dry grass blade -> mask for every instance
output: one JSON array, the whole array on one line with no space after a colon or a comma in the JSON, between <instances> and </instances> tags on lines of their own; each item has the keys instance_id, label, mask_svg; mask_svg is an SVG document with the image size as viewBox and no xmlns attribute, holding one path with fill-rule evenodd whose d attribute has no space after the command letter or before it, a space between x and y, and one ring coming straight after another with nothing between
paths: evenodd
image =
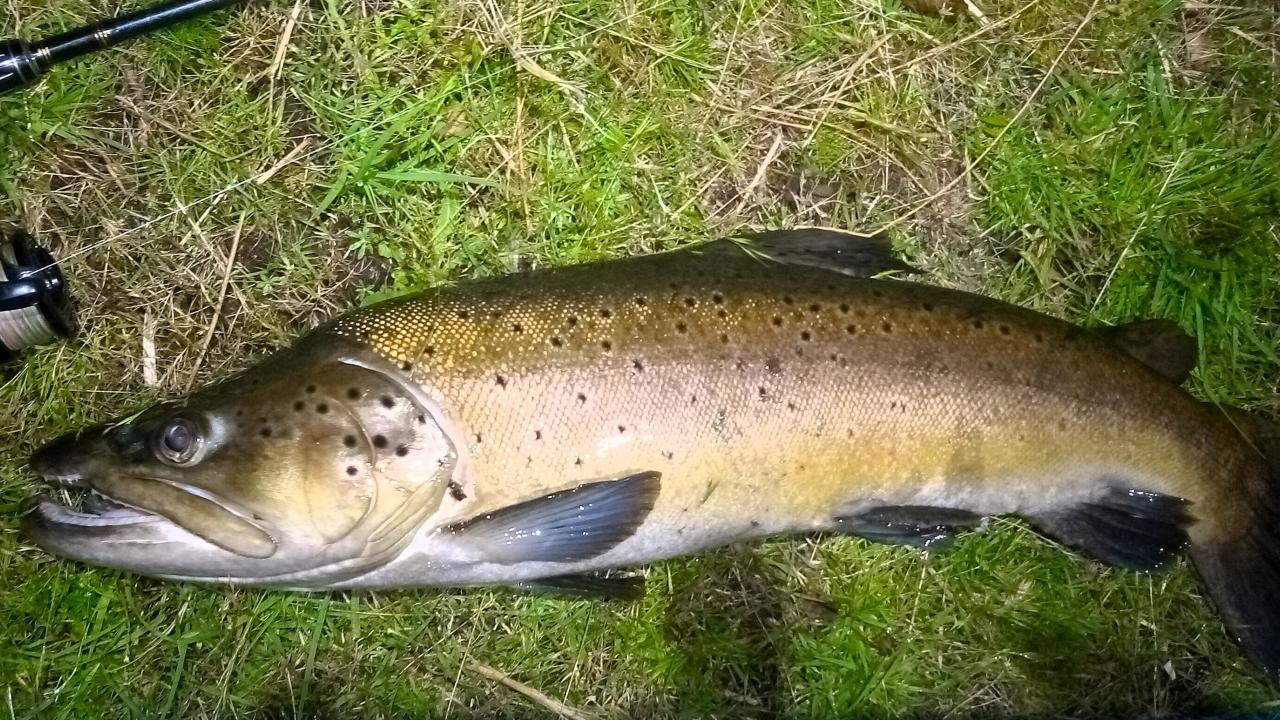
<instances>
[{"instance_id":1,"label":"dry grass blade","mask_svg":"<svg viewBox=\"0 0 1280 720\"><path fill-rule=\"evenodd\" d=\"M214 312L198 347L196 357L185 388L189 392L197 377L207 350L220 320L236 259L246 216L242 214L239 219L233 233L231 245L229 249L217 299L214 308Z\"/></svg>"},{"instance_id":2,"label":"dry grass blade","mask_svg":"<svg viewBox=\"0 0 1280 720\"><path fill-rule=\"evenodd\" d=\"M1053 76L1061 61L1074 45L1080 34L1096 15L1101 0L1093 0L1085 15L1061 50L1054 59L1041 80L1012 117L1000 130L984 150L959 173L942 187L904 213L877 229L876 233L886 232L903 224L952 190L971 174L976 167L998 146L1000 142L1025 114Z\"/></svg>"},{"instance_id":3,"label":"dry grass blade","mask_svg":"<svg viewBox=\"0 0 1280 720\"><path fill-rule=\"evenodd\" d=\"M568 706L521 682L487 665L472 661L466 665L469 670L501 684L528 698L550 711L570 720L591 720L591 716Z\"/></svg>"}]
</instances>

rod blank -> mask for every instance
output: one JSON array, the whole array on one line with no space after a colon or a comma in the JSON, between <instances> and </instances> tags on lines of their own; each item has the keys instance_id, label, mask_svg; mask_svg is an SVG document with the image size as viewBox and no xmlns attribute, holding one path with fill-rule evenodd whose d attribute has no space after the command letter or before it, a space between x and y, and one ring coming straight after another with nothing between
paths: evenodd
<instances>
[{"instance_id":1,"label":"rod blank","mask_svg":"<svg viewBox=\"0 0 1280 720\"><path fill-rule=\"evenodd\" d=\"M169 0L137 11L72 30L33 44L20 39L0 40L0 94L27 86L35 82L53 65L139 37L190 18L240 3L246 0Z\"/></svg>"}]
</instances>

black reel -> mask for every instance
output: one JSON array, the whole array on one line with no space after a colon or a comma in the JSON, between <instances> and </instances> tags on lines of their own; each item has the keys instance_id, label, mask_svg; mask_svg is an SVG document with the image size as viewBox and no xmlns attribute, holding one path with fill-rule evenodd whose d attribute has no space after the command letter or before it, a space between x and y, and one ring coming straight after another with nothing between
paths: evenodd
<instances>
[{"instance_id":1,"label":"black reel","mask_svg":"<svg viewBox=\"0 0 1280 720\"><path fill-rule=\"evenodd\" d=\"M73 336L78 328L71 299L62 274L51 254L45 249L36 245L27 233L18 230L6 239L0 239L0 363L10 360L26 348Z\"/></svg>"}]
</instances>

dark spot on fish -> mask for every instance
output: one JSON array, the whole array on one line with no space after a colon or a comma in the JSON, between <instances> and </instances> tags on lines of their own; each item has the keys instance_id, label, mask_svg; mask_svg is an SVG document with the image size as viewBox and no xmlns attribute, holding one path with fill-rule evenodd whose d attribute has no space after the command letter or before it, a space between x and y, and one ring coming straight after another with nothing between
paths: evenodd
<instances>
[{"instance_id":1,"label":"dark spot on fish","mask_svg":"<svg viewBox=\"0 0 1280 720\"><path fill-rule=\"evenodd\" d=\"M524 329L523 325L519 323L513 323L511 327L513 332L518 333L523 333Z\"/></svg>"},{"instance_id":2,"label":"dark spot on fish","mask_svg":"<svg viewBox=\"0 0 1280 720\"><path fill-rule=\"evenodd\" d=\"M807 330L800 332L800 336L803 341L807 342L811 340L811 333Z\"/></svg>"},{"instance_id":3,"label":"dark spot on fish","mask_svg":"<svg viewBox=\"0 0 1280 720\"><path fill-rule=\"evenodd\" d=\"M582 393L577 393L577 399L580 404L585 404L587 400L587 396Z\"/></svg>"},{"instance_id":4,"label":"dark spot on fish","mask_svg":"<svg viewBox=\"0 0 1280 720\"><path fill-rule=\"evenodd\" d=\"M999 325L999 332L1003 335L1009 335L1011 331L1010 327L1006 325Z\"/></svg>"},{"instance_id":5,"label":"dark spot on fish","mask_svg":"<svg viewBox=\"0 0 1280 720\"><path fill-rule=\"evenodd\" d=\"M612 314L610 310L606 308L602 308L599 312L600 317L606 319L610 318Z\"/></svg>"},{"instance_id":6,"label":"dark spot on fish","mask_svg":"<svg viewBox=\"0 0 1280 720\"><path fill-rule=\"evenodd\" d=\"M788 295L784 295L783 300L784 304L790 305L794 303L794 299Z\"/></svg>"},{"instance_id":7,"label":"dark spot on fish","mask_svg":"<svg viewBox=\"0 0 1280 720\"><path fill-rule=\"evenodd\" d=\"M476 433L473 437L475 443L477 444L481 444L482 442L482 434L480 433Z\"/></svg>"},{"instance_id":8,"label":"dark spot on fish","mask_svg":"<svg viewBox=\"0 0 1280 720\"><path fill-rule=\"evenodd\" d=\"M932 312L934 309L934 304L926 302L921 305L921 308L926 312Z\"/></svg>"},{"instance_id":9,"label":"dark spot on fish","mask_svg":"<svg viewBox=\"0 0 1280 720\"><path fill-rule=\"evenodd\" d=\"M627 428L623 425L618 425L617 428L619 433L625 433L626 429Z\"/></svg>"},{"instance_id":10,"label":"dark spot on fish","mask_svg":"<svg viewBox=\"0 0 1280 720\"><path fill-rule=\"evenodd\" d=\"M351 476L355 476L358 472L357 467L353 466L347 466L346 471L347 475Z\"/></svg>"},{"instance_id":11,"label":"dark spot on fish","mask_svg":"<svg viewBox=\"0 0 1280 720\"><path fill-rule=\"evenodd\" d=\"M349 388L346 392L348 399L355 400L360 397L360 391L356 388Z\"/></svg>"},{"instance_id":12,"label":"dark spot on fish","mask_svg":"<svg viewBox=\"0 0 1280 720\"><path fill-rule=\"evenodd\" d=\"M719 293L714 293L712 296L712 300L714 304L719 304L723 303L724 297Z\"/></svg>"},{"instance_id":13,"label":"dark spot on fish","mask_svg":"<svg viewBox=\"0 0 1280 720\"><path fill-rule=\"evenodd\" d=\"M846 334L853 335L857 334L857 329L856 325L850 324L845 327Z\"/></svg>"},{"instance_id":14,"label":"dark spot on fish","mask_svg":"<svg viewBox=\"0 0 1280 720\"><path fill-rule=\"evenodd\" d=\"M243 409L237 409L235 414L238 418L239 417L243 416L244 412Z\"/></svg>"},{"instance_id":15,"label":"dark spot on fish","mask_svg":"<svg viewBox=\"0 0 1280 720\"><path fill-rule=\"evenodd\" d=\"M535 430L535 440L542 440L542 431L540 430Z\"/></svg>"},{"instance_id":16,"label":"dark spot on fish","mask_svg":"<svg viewBox=\"0 0 1280 720\"><path fill-rule=\"evenodd\" d=\"M568 325L571 327L576 326L578 322L578 318L575 316L570 316L567 320Z\"/></svg>"},{"instance_id":17,"label":"dark spot on fish","mask_svg":"<svg viewBox=\"0 0 1280 720\"><path fill-rule=\"evenodd\" d=\"M321 403L316 406L316 412L320 414L326 414L329 410L329 406L325 403Z\"/></svg>"},{"instance_id":18,"label":"dark spot on fish","mask_svg":"<svg viewBox=\"0 0 1280 720\"><path fill-rule=\"evenodd\" d=\"M550 344L555 347L562 347L563 343L562 339L556 336L550 337Z\"/></svg>"},{"instance_id":19,"label":"dark spot on fish","mask_svg":"<svg viewBox=\"0 0 1280 720\"><path fill-rule=\"evenodd\" d=\"M433 356L435 352L435 347L428 345L423 350L424 354L428 356Z\"/></svg>"},{"instance_id":20,"label":"dark spot on fish","mask_svg":"<svg viewBox=\"0 0 1280 720\"><path fill-rule=\"evenodd\" d=\"M372 442L374 447L380 449L384 449L388 444L387 438L383 435L379 434L372 437Z\"/></svg>"},{"instance_id":21,"label":"dark spot on fish","mask_svg":"<svg viewBox=\"0 0 1280 720\"><path fill-rule=\"evenodd\" d=\"M768 372L775 375L779 374L782 369L781 363L777 357L771 357L766 360L765 366Z\"/></svg>"},{"instance_id":22,"label":"dark spot on fish","mask_svg":"<svg viewBox=\"0 0 1280 720\"><path fill-rule=\"evenodd\" d=\"M776 327L782 326L783 322L783 317L775 315L772 319L772 324Z\"/></svg>"},{"instance_id":23,"label":"dark spot on fish","mask_svg":"<svg viewBox=\"0 0 1280 720\"><path fill-rule=\"evenodd\" d=\"M635 297L634 300L635 304L640 307L645 307L649 303L645 297Z\"/></svg>"},{"instance_id":24,"label":"dark spot on fish","mask_svg":"<svg viewBox=\"0 0 1280 720\"><path fill-rule=\"evenodd\" d=\"M677 332L683 334L687 332L687 325L682 322L676 324L676 328Z\"/></svg>"},{"instance_id":25,"label":"dark spot on fish","mask_svg":"<svg viewBox=\"0 0 1280 720\"><path fill-rule=\"evenodd\" d=\"M461 485L454 480L450 480L448 484L449 493L454 500L460 502L466 499L467 497Z\"/></svg>"},{"instance_id":26,"label":"dark spot on fish","mask_svg":"<svg viewBox=\"0 0 1280 720\"><path fill-rule=\"evenodd\" d=\"M788 402L787 405L787 409L790 411L795 411L798 409L797 408L796 404L792 402Z\"/></svg>"},{"instance_id":27,"label":"dark spot on fish","mask_svg":"<svg viewBox=\"0 0 1280 720\"><path fill-rule=\"evenodd\" d=\"M686 297L684 300L685 305L690 308L696 307L696 300L691 297Z\"/></svg>"},{"instance_id":28,"label":"dark spot on fish","mask_svg":"<svg viewBox=\"0 0 1280 720\"><path fill-rule=\"evenodd\" d=\"M728 312L723 309L721 309L717 311L717 316L722 319L727 318Z\"/></svg>"},{"instance_id":29,"label":"dark spot on fish","mask_svg":"<svg viewBox=\"0 0 1280 720\"><path fill-rule=\"evenodd\" d=\"M645 367L641 360L637 359L633 359L632 364L634 370L638 373L644 373Z\"/></svg>"},{"instance_id":30,"label":"dark spot on fish","mask_svg":"<svg viewBox=\"0 0 1280 720\"><path fill-rule=\"evenodd\" d=\"M489 317L495 320L501 318L503 314L500 310L494 310L489 312Z\"/></svg>"},{"instance_id":31,"label":"dark spot on fish","mask_svg":"<svg viewBox=\"0 0 1280 720\"><path fill-rule=\"evenodd\" d=\"M315 385L308 385L305 389L305 393L311 394L315 393L317 389Z\"/></svg>"},{"instance_id":32,"label":"dark spot on fish","mask_svg":"<svg viewBox=\"0 0 1280 720\"><path fill-rule=\"evenodd\" d=\"M873 297L878 298L883 298L883 294L880 290L876 289L873 289L872 292Z\"/></svg>"},{"instance_id":33,"label":"dark spot on fish","mask_svg":"<svg viewBox=\"0 0 1280 720\"><path fill-rule=\"evenodd\" d=\"M305 403L302 401L295 401L292 408L296 411L302 411L305 407Z\"/></svg>"},{"instance_id":34,"label":"dark spot on fish","mask_svg":"<svg viewBox=\"0 0 1280 720\"><path fill-rule=\"evenodd\" d=\"M674 453L670 451L663 451L662 454L664 458L668 460L672 460L674 456Z\"/></svg>"},{"instance_id":35,"label":"dark spot on fish","mask_svg":"<svg viewBox=\"0 0 1280 720\"><path fill-rule=\"evenodd\" d=\"M763 398L767 397L768 393L767 389L763 386L759 386L758 391L759 397L763 399Z\"/></svg>"},{"instance_id":36,"label":"dark spot on fish","mask_svg":"<svg viewBox=\"0 0 1280 720\"><path fill-rule=\"evenodd\" d=\"M1045 343L1045 338L1041 333L1037 332L1034 337L1035 342L1040 343Z\"/></svg>"},{"instance_id":37,"label":"dark spot on fish","mask_svg":"<svg viewBox=\"0 0 1280 720\"><path fill-rule=\"evenodd\" d=\"M457 318L465 320L470 317L470 313L466 310L458 310L457 313Z\"/></svg>"},{"instance_id":38,"label":"dark spot on fish","mask_svg":"<svg viewBox=\"0 0 1280 720\"><path fill-rule=\"evenodd\" d=\"M351 435L346 435L343 439L343 444L348 448L354 448L357 443L355 436Z\"/></svg>"},{"instance_id":39,"label":"dark spot on fish","mask_svg":"<svg viewBox=\"0 0 1280 720\"><path fill-rule=\"evenodd\" d=\"M822 310L820 304L816 303L811 303L808 307L811 312L818 313Z\"/></svg>"},{"instance_id":40,"label":"dark spot on fish","mask_svg":"<svg viewBox=\"0 0 1280 720\"><path fill-rule=\"evenodd\" d=\"M985 326L982 320L973 320L971 324L976 329L981 329Z\"/></svg>"},{"instance_id":41,"label":"dark spot on fish","mask_svg":"<svg viewBox=\"0 0 1280 720\"><path fill-rule=\"evenodd\" d=\"M395 403L393 397L386 395L380 396L380 404L385 408L389 409L393 407Z\"/></svg>"},{"instance_id":42,"label":"dark spot on fish","mask_svg":"<svg viewBox=\"0 0 1280 720\"><path fill-rule=\"evenodd\" d=\"M990 361L988 361L984 364L986 365L986 369L990 370L994 370L995 366L994 362Z\"/></svg>"},{"instance_id":43,"label":"dark spot on fish","mask_svg":"<svg viewBox=\"0 0 1280 720\"><path fill-rule=\"evenodd\" d=\"M850 307L847 303L840 305L840 309L841 313L846 314L850 311Z\"/></svg>"},{"instance_id":44,"label":"dark spot on fish","mask_svg":"<svg viewBox=\"0 0 1280 720\"><path fill-rule=\"evenodd\" d=\"M698 400L697 396L695 395L694 395L690 397L690 405L696 405Z\"/></svg>"},{"instance_id":45,"label":"dark spot on fish","mask_svg":"<svg viewBox=\"0 0 1280 720\"><path fill-rule=\"evenodd\" d=\"M882 329L884 333L892 333L892 325L888 321L882 322Z\"/></svg>"},{"instance_id":46,"label":"dark spot on fish","mask_svg":"<svg viewBox=\"0 0 1280 720\"><path fill-rule=\"evenodd\" d=\"M610 340L606 340L601 342L601 346L604 351L608 352L612 350L612 344Z\"/></svg>"},{"instance_id":47,"label":"dark spot on fish","mask_svg":"<svg viewBox=\"0 0 1280 720\"><path fill-rule=\"evenodd\" d=\"M495 375L495 384L502 388L507 388L507 380L504 376L500 375Z\"/></svg>"},{"instance_id":48,"label":"dark spot on fish","mask_svg":"<svg viewBox=\"0 0 1280 720\"><path fill-rule=\"evenodd\" d=\"M270 438L272 434L272 429L265 427L260 430L260 436L264 438Z\"/></svg>"},{"instance_id":49,"label":"dark spot on fish","mask_svg":"<svg viewBox=\"0 0 1280 720\"><path fill-rule=\"evenodd\" d=\"M729 344L729 335L722 333L719 335L719 339L722 344Z\"/></svg>"},{"instance_id":50,"label":"dark spot on fish","mask_svg":"<svg viewBox=\"0 0 1280 720\"><path fill-rule=\"evenodd\" d=\"M755 520L751 520L750 524L752 528L757 528L760 526L760 522L759 522Z\"/></svg>"},{"instance_id":51,"label":"dark spot on fish","mask_svg":"<svg viewBox=\"0 0 1280 720\"><path fill-rule=\"evenodd\" d=\"M575 459L574 464L576 466L581 466L583 463L582 459L579 457Z\"/></svg>"}]
</instances>

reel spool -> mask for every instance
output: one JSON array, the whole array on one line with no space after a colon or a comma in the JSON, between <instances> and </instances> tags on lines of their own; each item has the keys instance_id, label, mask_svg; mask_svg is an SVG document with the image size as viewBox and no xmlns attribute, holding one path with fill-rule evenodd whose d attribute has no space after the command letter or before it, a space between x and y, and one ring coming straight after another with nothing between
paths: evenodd
<instances>
[{"instance_id":1,"label":"reel spool","mask_svg":"<svg viewBox=\"0 0 1280 720\"><path fill-rule=\"evenodd\" d=\"M27 233L19 231L6 239L0 239L0 363L7 362L29 347L73 336L77 328L76 318L63 276L51 254L45 249L36 245Z\"/></svg>"}]
</instances>

